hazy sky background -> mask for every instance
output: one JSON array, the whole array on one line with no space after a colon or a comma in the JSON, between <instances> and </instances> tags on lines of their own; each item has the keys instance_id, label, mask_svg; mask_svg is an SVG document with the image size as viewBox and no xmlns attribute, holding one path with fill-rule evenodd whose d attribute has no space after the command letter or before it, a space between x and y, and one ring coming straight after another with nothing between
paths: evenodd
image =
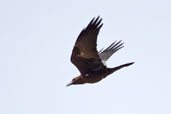
<instances>
[{"instance_id":1,"label":"hazy sky background","mask_svg":"<svg viewBox=\"0 0 171 114\"><path fill-rule=\"evenodd\" d=\"M0 114L171 114L171 26L171 0L86 0L84 1L78 0L2 0L0 2ZM123 40L125 47L111 57L107 64L110 68L128 62L134 61L135 64L116 72L100 82L95 84L87 84L79 86L74 86L66 87L66 84L70 82L74 76L80 75L76 67L70 61L70 57L72 49L77 37L83 28L87 26L91 19L99 15L102 16L104 25L102 28L98 37L98 49L106 47L116 40Z\"/></svg>"}]
</instances>

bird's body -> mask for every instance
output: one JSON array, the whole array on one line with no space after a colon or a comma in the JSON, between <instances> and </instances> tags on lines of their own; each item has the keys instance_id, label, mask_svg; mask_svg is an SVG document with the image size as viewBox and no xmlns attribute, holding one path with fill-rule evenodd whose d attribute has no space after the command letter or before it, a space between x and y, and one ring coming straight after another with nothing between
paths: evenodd
<instances>
[{"instance_id":1,"label":"bird's body","mask_svg":"<svg viewBox=\"0 0 171 114\"><path fill-rule=\"evenodd\" d=\"M97 71L87 74L83 75L85 76L79 75L81 76L75 77L81 80L80 82L82 82L79 84L88 83L94 83L98 82L107 76L109 72L108 73L108 69L105 70Z\"/></svg>"},{"instance_id":2,"label":"bird's body","mask_svg":"<svg viewBox=\"0 0 171 114\"><path fill-rule=\"evenodd\" d=\"M107 65L106 67L105 63L109 58L110 56L120 49L123 48L123 43L120 42L122 41L112 43L109 47L104 50L100 50L99 53L96 48L97 36L103 24L101 24L102 19L99 20L99 16L97 19L93 18L92 20L86 28L82 30L82 31L78 37L72 52L71 58L71 62L77 67L81 74L81 75L74 78L67 86L75 84L94 83L98 82L110 74L124 67L126 67L134 63L134 62L129 63L125 64L112 68L107 68Z\"/></svg>"}]
</instances>

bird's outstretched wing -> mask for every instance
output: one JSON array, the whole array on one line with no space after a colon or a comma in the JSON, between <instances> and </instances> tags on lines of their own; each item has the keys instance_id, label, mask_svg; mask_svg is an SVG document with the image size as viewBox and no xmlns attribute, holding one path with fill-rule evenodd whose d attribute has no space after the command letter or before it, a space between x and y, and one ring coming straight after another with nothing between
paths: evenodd
<instances>
[{"instance_id":1,"label":"bird's outstretched wing","mask_svg":"<svg viewBox=\"0 0 171 114\"><path fill-rule=\"evenodd\" d=\"M106 69L106 66L104 66L98 54L98 52L96 48L97 37L101 27L102 27L103 24L101 24L102 19L99 17L95 18L97 19L93 18L86 28L85 27L79 35L73 49L71 57L71 61L79 70L83 75L87 73L99 70L103 70Z\"/></svg>"},{"instance_id":2,"label":"bird's outstretched wing","mask_svg":"<svg viewBox=\"0 0 171 114\"><path fill-rule=\"evenodd\" d=\"M119 42L116 41L114 42L110 45L110 46L105 49L102 49L98 52L101 60L103 63L104 64L106 65L106 61L116 52L120 49L124 47L123 44L125 44L121 41L117 41Z\"/></svg>"}]
</instances>

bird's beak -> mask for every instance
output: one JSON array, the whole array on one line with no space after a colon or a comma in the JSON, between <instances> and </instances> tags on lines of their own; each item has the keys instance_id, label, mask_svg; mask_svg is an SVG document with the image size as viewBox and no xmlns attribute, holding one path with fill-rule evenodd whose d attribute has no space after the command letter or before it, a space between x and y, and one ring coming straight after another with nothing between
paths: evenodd
<instances>
[{"instance_id":1,"label":"bird's beak","mask_svg":"<svg viewBox=\"0 0 171 114\"><path fill-rule=\"evenodd\" d=\"M70 82L70 83L65 86L67 87L69 86L72 85L72 82Z\"/></svg>"}]
</instances>

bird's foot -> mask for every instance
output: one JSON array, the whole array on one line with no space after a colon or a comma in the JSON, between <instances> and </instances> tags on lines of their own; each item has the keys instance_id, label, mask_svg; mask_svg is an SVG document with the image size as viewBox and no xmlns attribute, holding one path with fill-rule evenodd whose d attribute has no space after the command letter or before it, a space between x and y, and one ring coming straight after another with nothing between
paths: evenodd
<instances>
[{"instance_id":1,"label":"bird's foot","mask_svg":"<svg viewBox=\"0 0 171 114\"><path fill-rule=\"evenodd\" d=\"M86 74L82 75L82 77L86 77L90 75L89 74Z\"/></svg>"}]
</instances>

